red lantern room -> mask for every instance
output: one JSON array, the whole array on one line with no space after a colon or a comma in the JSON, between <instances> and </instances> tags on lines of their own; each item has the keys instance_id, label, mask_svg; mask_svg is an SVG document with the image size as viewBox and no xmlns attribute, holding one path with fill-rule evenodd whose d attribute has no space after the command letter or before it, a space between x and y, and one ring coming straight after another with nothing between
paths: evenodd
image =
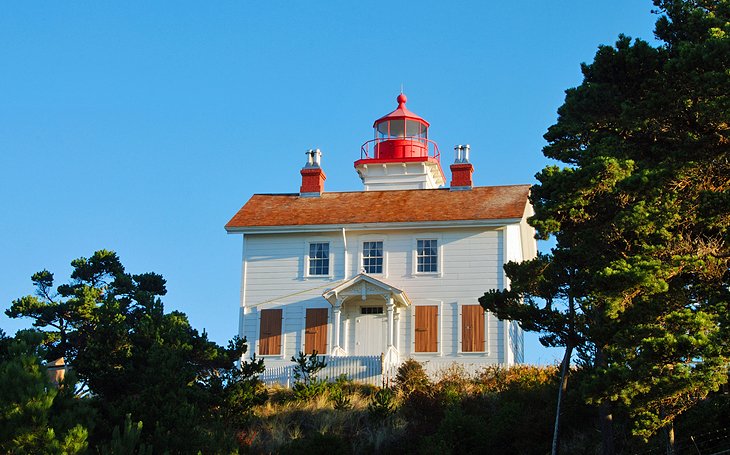
<instances>
[{"instance_id":1,"label":"red lantern room","mask_svg":"<svg viewBox=\"0 0 730 455\"><path fill-rule=\"evenodd\" d=\"M402 92L397 98L398 105L397 109L375 121L373 125L375 138L361 145L361 159L354 163L367 189L404 189L437 188L444 184L444 178L440 163L440 154L437 144L428 138L428 129L430 125L427 121L406 108L407 97ZM372 170L375 164L379 165L376 170Z\"/></svg>"}]
</instances>

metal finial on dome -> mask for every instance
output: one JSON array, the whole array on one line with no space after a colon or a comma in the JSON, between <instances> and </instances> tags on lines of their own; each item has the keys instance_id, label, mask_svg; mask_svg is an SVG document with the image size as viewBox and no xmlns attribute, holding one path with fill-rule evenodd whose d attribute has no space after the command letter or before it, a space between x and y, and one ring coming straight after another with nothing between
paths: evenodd
<instances>
[{"instance_id":1,"label":"metal finial on dome","mask_svg":"<svg viewBox=\"0 0 730 455\"><path fill-rule=\"evenodd\" d=\"M403 105L407 102L407 98L405 94L401 92L397 98L397 101L399 105L399 107Z\"/></svg>"}]
</instances>

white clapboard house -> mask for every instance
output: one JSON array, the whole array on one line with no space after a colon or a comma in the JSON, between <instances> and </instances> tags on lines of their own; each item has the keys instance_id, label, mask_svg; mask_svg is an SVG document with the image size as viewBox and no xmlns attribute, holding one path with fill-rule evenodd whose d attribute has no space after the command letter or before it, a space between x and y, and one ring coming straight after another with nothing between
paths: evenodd
<instances>
[{"instance_id":1,"label":"white clapboard house","mask_svg":"<svg viewBox=\"0 0 730 455\"><path fill-rule=\"evenodd\" d=\"M300 193L254 194L226 225L226 232L243 236L240 314L240 336L248 338L250 350L264 360L270 375L288 375L292 356L301 352L326 354L330 377L344 372L357 379L370 380L410 357L425 362L430 372L457 362L471 369L488 364L511 364L523 361L523 336L519 327L484 312L477 300L487 290L508 287L502 266L508 261L532 258L536 253L535 233L525 220L533 213L528 200L529 185L475 187L472 183L473 166L469 161L469 146L456 146L455 161L451 166L451 186L446 188L437 145L428 138L429 123L406 108L406 97L401 93L396 110L374 122L375 138L365 143L354 166L364 185L364 190L348 192L325 192L320 150L312 150L302 171Z\"/></svg>"}]
</instances>

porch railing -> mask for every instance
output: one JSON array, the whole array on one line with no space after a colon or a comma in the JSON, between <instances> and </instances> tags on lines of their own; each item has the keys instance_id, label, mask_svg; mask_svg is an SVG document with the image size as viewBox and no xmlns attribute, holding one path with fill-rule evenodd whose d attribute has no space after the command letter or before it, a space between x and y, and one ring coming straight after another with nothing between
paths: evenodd
<instances>
[{"instance_id":1,"label":"porch railing","mask_svg":"<svg viewBox=\"0 0 730 455\"><path fill-rule=\"evenodd\" d=\"M346 375L348 379L361 383L379 386L391 383L397 371L397 365L387 365L381 355L369 356L326 357L326 367L317 374L318 378L334 381L342 375ZM267 368L259 377L265 384L270 385L278 384L290 388L294 382L294 365L288 365L279 367Z\"/></svg>"},{"instance_id":2,"label":"porch railing","mask_svg":"<svg viewBox=\"0 0 730 455\"><path fill-rule=\"evenodd\" d=\"M400 363L387 363L382 355L369 356L325 357L326 367L317 374L318 378L334 381L343 374L355 382L377 386L392 385L397 373ZM437 380L440 375L453 368L460 370L465 374L472 376L477 374L487 366L492 365L508 367L504 364L496 364L486 359L466 359L456 360L452 358L433 358L429 359L416 359L421 361L428 375ZM294 384L293 365L267 368L259 377L266 385L278 385L290 387Z\"/></svg>"}]
</instances>

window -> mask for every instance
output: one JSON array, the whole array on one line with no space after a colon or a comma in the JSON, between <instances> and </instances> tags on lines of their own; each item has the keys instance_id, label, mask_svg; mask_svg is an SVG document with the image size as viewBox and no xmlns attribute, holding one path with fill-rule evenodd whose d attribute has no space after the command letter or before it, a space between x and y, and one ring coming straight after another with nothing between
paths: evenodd
<instances>
[{"instance_id":1,"label":"window","mask_svg":"<svg viewBox=\"0 0 730 455\"><path fill-rule=\"evenodd\" d=\"M363 268L366 273L377 274L383 274L383 241L367 241L363 243Z\"/></svg>"},{"instance_id":2,"label":"window","mask_svg":"<svg viewBox=\"0 0 730 455\"><path fill-rule=\"evenodd\" d=\"M328 309L324 308L306 308L305 335L305 346L304 350L306 354L311 354L316 351L319 355L327 354L326 341L327 343L327 331Z\"/></svg>"},{"instance_id":3,"label":"window","mask_svg":"<svg viewBox=\"0 0 730 455\"><path fill-rule=\"evenodd\" d=\"M281 339L282 317L282 309L263 309L261 312L260 326L259 347L259 355L277 355L281 354Z\"/></svg>"},{"instance_id":4,"label":"window","mask_svg":"<svg viewBox=\"0 0 730 455\"><path fill-rule=\"evenodd\" d=\"M431 273L438 272L438 264L437 241L436 239L422 239L417 241L417 272L422 273Z\"/></svg>"},{"instance_id":5,"label":"window","mask_svg":"<svg viewBox=\"0 0 730 455\"><path fill-rule=\"evenodd\" d=\"M426 306L415 306L415 352L437 352L438 316L438 306L432 305Z\"/></svg>"},{"instance_id":6,"label":"window","mask_svg":"<svg viewBox=\"0 0 730 455\"><path fill-rule=\"evenodd\" d=\"M383 314L383 307L361 307L361 313L362 315L373 314Z\"/></svg>"},{"instance_id":7,"label":"window","mask_svg":"<svg viewBox=\"0 0 730 455\"><path fill-rule=\"evenodd\" d=\"M329 275L329 242L314 242L309 244L308 269L308 275L313 276Z\"/></svg>"},{"instance_id":8,"label":"window","mask_svg":"<svg viewBox=\"0 0 730 455\"><path fill-rule=\"evenodd\" d=\"M462 305L462 352L485 352L484 343L485 313L483 308L479 305Z\"/></svg>"}]
</instances>

